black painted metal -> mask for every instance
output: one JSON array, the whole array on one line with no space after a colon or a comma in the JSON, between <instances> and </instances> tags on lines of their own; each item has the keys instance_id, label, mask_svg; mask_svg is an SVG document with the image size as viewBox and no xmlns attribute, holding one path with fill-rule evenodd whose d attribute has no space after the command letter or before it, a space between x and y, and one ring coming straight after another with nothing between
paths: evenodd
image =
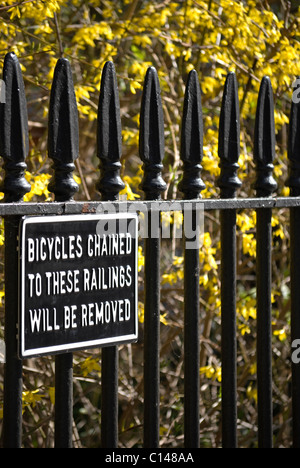
<instances>
[{"instance_id":1,"label":"black painted metal","mask_svg":"<svg viewBox=\"0 0 300 468\"><path fill-rule=\"evenodd\" d=\"M101 193L103 200L117 200L119 192L124 188L124 184L119 176L121 165L120 161L122 148L121 139L121 125L119 99L117 80L114 66L112 62L107 62L103 70L100 93L98 111L97 154L100 161L101 178L98 184L98 189ZM102 348L102 393L101 416L101 440L103 448L116 448L118 443L118 349L115 345L114 347Z\"/></svg>"},{"instance_id":2,"label":"black painted metal","mask_svg":"<svg viewBox=\"0 0 300 468\"><path fill-rule=\"evenodd\" d=\"M152 205L151 200L144 200L142 201L121 201L119 202L115 201L111 202L107 201L73 201L72 203L56 202L51 203L45 202L28 202L20 204L0 203L0 216L25 215L47 215L78 214L87 213L104 212L108 212L112 210L117 213L120 212L137 212L150 210ZM169 207L166 204L156 207L165 212L182 211L187 204L194 210L198 205L201 205L205 211L234 210L241 209L239 210L255 209L259 208L264 209L274 209L300 207L300 198L296 196L290 197L270 197L239 199L206 199L176 200L176 204L171 205L174 200L170 200Z\"/></svg>"},{"instance_id":3,"label":"black painted metal","mask_svg":"<svg viewBox=\"0 0 300 468\"><path fill-rule=\"evenodd\" d=\"M183 176L179 184L179 189L184 195L186 199L197 199L201 191L205 189L205 185L200 176L202 168L201 163L203 156L203 123L201 97L201 91L196 70L192 70L189 74L186 88L183 112L181 139L181 159L183 162Z\"/></svg>"},{"instance_id":4,"label":"black painted metal","mask_svg":"<svg viewBox=\"0 0 300 468\"><path fill-rule=\"evenodd\" d=\"M222 333L222 443L224 448L235 448L237 444L237 408L236 335L236 210L222 210L220 214L221 230L221 311ZM226 198L234 198L241 183L237 176L238 162L240 151L240 124L237 81L234 73L229 73L226 79L222 103L219 127L219 152L221 173L218 183L221 190L220 196Z\"/></svg>"},{"instance_id":5,"label":"black painted metal","mask_svg":"<svg viewBox=\"0 0 300 468\"><path fill-rule=\"evenodd\" d=\"M273 427L272 384L272 334L271 327L272 307L271 302L272 280L271 266L272 256L272 228L271 223L272 209L263 210L257 209L257 252L256 256L257 294L257 381L258 403L258 440L260 448L271 448L273 444ZM261 84L258 100L255 129L254 150L254 157L256 165L257 175L255 186L258 197L271 195L277 189L277 184L272 175L275 152L275 129L273 95L271 83L269 77L264 77Z\"/></svg>"},{"instance_id":6,"label":"black painted metal","mask_svg":"<svg viewBox=\"0 0 300 468\"><path fill-rule=\"evenodd\" d=\"M54 173L49 185L49 191L54 192L56 201L68 202L72 200L74 194L79 188L73 177L73 172L75 168L74 161L79 155L78 114L71 69L69 61L61 57L56 64L50 98L49 117L48 155L54 162L53 167ZM72 448L73 402L73 356L71 352L55 356L55 448Z\"/></svg>"},{"instance_id":7,"label":"black painted metal","mask_svg":"<svg viewBox=\"0 0 300 468\"><path fill-rule=\"evenodd\" d=\"M242 185L237 175L239 154L240 154L240 123L238 93L238 87L236 78L234 73L232 72L227 75L224 89L219 126L219 147L218 151L220 159L220 167L221 171L218 184L221 190L221 198L235 198L237 189Z\"/></svg>"},{"instance_id":8,"label":"black painted metal","mask_svg":"<svg viewBox=\"0 0 300 468\"><path fill-rule=\"evenodd\" d=\"M290 265L291 287L291 344L300 337L300 290L299 286L300 282L300 268L299 264L300 252L300 210L297 206L290 209ZM288 159L290 164L289 177L286 183L290 188L290 194L295 197L300 197L300 103L292 102L289 126ZM292 404L293 426L293 448L300 448L300 402L299 398L300 386L300 365L292 362Z\"/></svg>"},{"instance_id":9,"label":"black painted metal","mask_svg":"<svg viewBox=\"0 0 300 468\"><path fill-rule=\"evenodd\" d=\"M49 109L48 140L48 157L54 161L53 168L54 174L49 184L49 190L55 194L55 201L70 201L79 188L73 177L73 172L75 168L74 161L78 158L79 148L78 114L71 69L69 61L64 58L60 58L57 62L55 69L51 92Z\"/></svg>"},{"instance_id":10,"label":"black painted metal","mask_svg":"<svg viewBox=\"0 0 300 468\"><path fill-rule=\"evenodd\" d=\"M151 212L148 212L148 228L150 233L155 228L154 237L145 238L145 290L144 313L145 318L144 327L145 331L144 350L144 447L149 448L159 447L159 436L160 370L159 356L160 348L160 250L159 227L158 223L152 223ZM162 192L166 189L166 185L161 176L162 162L164 155L164 124L159 81L155 68L149 67L145 78L141 108L140 127L140 157L143 162L144 176L140 188L144 191L146 200L159 200Z\"/></svg>"},{"instance_id":11,"label":"black painted metal","mask_svg":"<svg viewBox=\"0 0 300 468\"><path fill-rule=\"evenodd\" d=\"M4 374L4 403L3 426L3 445L8 448L21 448L22 430L22 363L17 354L17 346L18 298L16 292L16 286L18 282L18 256L17 247L19 216L5 217L5 326L6 360ZM1 189L5 195L5 202L10 203L17 203L22 201L24 194L30 191L30 186L27 182L24 175L26 167L25 161L28 151L28 132L26 99L20 65L15 54L10 53L5 56L3 71L3 79L6 91L6 104L0 104L0 154L4 160L5 177Z\"/></svg>"},{"instance_id":12,"label":"black painted metal","mask_svg":"<svg viewBox=\"0 0 300 468\"><path fill-rule=\"evenodd\" d=\"M199 277L200 273L199 258L199 248L188 248L187 244L188 240L185 235L184 240L184 420L185 448L199 448L200 440L199 407L200 387L199 375L200 359L200 349L199 306L200 302L199 291ZM187 199L196 199L205 186L200 177L201 163L203 156L203 126L200 85L196 71L192 70L189 75L186 87L183 114L181 141L181 158L183 162L183 176L178 188ZM197 217L194 209L191 217L187 221L184 217L184 233L186 233L185 222L191 222L195 228Z\"/></svg>"},{"instance_id":13,"label":"black painted metal","mask_svg":"<svg viewBox=\"0 0 300 468\"><path fill-rule=\"evenodd\" d=\"M160 250L159 225L152 223L151 212L153 201L158 202L166 188L162 175L164 151L164 124L159 82L156 70L150 66L145 78L141 110L140 141L140 156L143 162L144 175L141 186L145 194L145 201L121 202L117 198L124 185L120 177L121 139L121 122L117 81L114 66L110 61L104 66L99 101L97 139L97 154L100 161L100 176L97 187L102 197L101 201L76 202L72 199L78 188L73 178L74 162L78 155L78 118L70 65L66 59L58 60L52 86L49 113L49 131L48 148L54 171L49 188L55 195L55 203L21 203L30 186L25 179L25 161L28 151L28 130L26 102L21 70L16 56L11 52L5 58L3 76L6 87L6 104L0 104L0 154L3 158L5 174L1 189L6 195L0 206L0 215L5 217L5 324L6 358L4 381L4 408L3 443L5 447L21 447L22 440L22 362L17 356L16 330L18 310L17 283L18 259L17 244L20 217L24 215L93 213L98 210L141 211L141 202L148 211L148 225L150 233L155 224L157 230L152 237L145 239L144 409L144 447L154 448L159 446L160 362ZM275 154L275 136L273 94L270 80L266 77L262 80L258 101L255 127L254 156L257 173L255 184L256 198L242 199L235 198L240 182L237 176L239 149L239 110L236 78L232 72L227 76L221 110L219 136L220 177L217 183L221 190L219 199L200 199L200 192L206 187L200 177L203 152L203 135L200 86L195 70L189 74L184 104L181 143L181 157L183 164L183 176L179 186L184 198L168 205L170 211L192 205L194 223L196 210L201 203L203 210L220 210L221 236L222 391L222 427L223 447L237 447L236 330L236 209L257 209L257 365L258 387L258 438L260 447L272 447L272 372L271 323L271 278L272 240L271 219L273 209L285 208L290 210L291 324L292 341L300 337L299 247L300 225L300 105L293 102L291 110L289 140L290 173L286 184L291 190L291 197L272 197L277 185L272 173ZM185 415L185 447L199 447L199 248L188 249L185 237L185 316L184 321ZM102 446L113 448L118 446L118 347L109 347L102 350ZM72 447L72 353L56 356L56 392L55 447ZM293 431L293 446L300 448L300 366L292 363ZM161 211L167 211L165 203Z\"/></svg>"},{"instance_id":14,"label":"black painted metal","mask_svg":"<svg viewBox=\"0 0 300 468\"><path fill-rule=\"evenodd\" d=\"M5 84L6 96L6 102L0 105L0 153L4 160L5 178L0 189L5 195L5 202L12 203L17 203L22 201L24 195L30 191L30 186L25 177L26 164L25 160L27 156L29 148L28 137L28 125L27 108L24 85L20 66L17 57L13 52L6 55L3 68L3 80Z\"/></svg>"}]
</instances>

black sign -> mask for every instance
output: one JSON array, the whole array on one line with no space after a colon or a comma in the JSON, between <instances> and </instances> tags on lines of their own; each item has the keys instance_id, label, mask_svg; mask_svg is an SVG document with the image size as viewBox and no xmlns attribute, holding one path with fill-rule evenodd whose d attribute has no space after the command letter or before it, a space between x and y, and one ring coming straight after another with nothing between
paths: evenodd
<instances>
[{"instance_id":1,"label":"black sign","mask_svg":"<svg viewBox=\"0 0 300 468\"><path fill-rule=\"evenodd\" d=\"M137 216L133 214L84 214L76 216L56 216L26 217L22 219L20 227L20 299L19 322L19 350L21 358L76 350L137 341L137 253L138 249L137 228Z\"/></svg>"}]
</instances>

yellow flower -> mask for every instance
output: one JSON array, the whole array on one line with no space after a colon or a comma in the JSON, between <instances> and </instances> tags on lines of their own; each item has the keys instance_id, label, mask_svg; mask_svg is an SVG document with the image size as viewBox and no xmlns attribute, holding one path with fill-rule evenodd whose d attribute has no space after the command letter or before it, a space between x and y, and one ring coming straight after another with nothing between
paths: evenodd
<instances>
[{"instance_id":1,"label":"yellow flower","mask_svg":"<svg viewBox=\"0 0 300 468\"><path fill-rule=\"evenodd\" d=\"M206 286L208 284L209 280L207 273L205 274L200 276L200 277L199 281L201 285Z\"/></svg>"},{"instance_id":2,"label":"yellow flower","mask_svg":"<svg viewBox=\"0 0 300 468\"><path fill-rule=\"evenodd\" d=\"M251 332L251 331L248 325L244 324L240 324L238 327L241 332L242 336L244 336L246 334L250 334Z\"/></svg>"},{"instance_id":3,"label":"yellow flower","mask_svg":"<svg viewBox=\"0 0 300 468\"><path fill-rule=\"evenodd\" d=\"M167 326L168 324L169 326L169 323L166 319L167 313L163 314L161 314L160 317L160 322Z\"/></svg>"},{"instance_id":4,"label":"yellow flower","mask_svg":"<svg viewBox=\"0 0 300 468\"><path fill-rule=\"evenodd\" d=\"M106 39L110 40L113 39L113 36L111 28L109 24L105 22L101 22L96 24L90 25L85 25L78 30L73 37L73 43L82 46L87 46L95 47L95 41L98 41Z\"/></svg>"},{"instance_id":5,"label":"yellow flower","mask_svg":"<svg viewBox=\"0 0 300 468\"><path fill-rule=\"evenodd\" d=\"M204 94L213 94L214 90L219 84L218 80L212 77L206 76L208 77L205 77L201 84L201 88Z\"/></svg>"},{"instance_id":6,"label":"yellow flower","mask_svg":"<svg viewBox=\"0 0 300 468\"><path fill-rule=\"evenodd\" d=\"M148 45L151 45L152 43L151 37L150 37L147 35L140 35L142 36L138 36L134 37L134 41L133 39L134 44L138 45L144 48L145 47Z\"/></svg>"},{"instance_id":7,"label":"yellow flower","mask_svg":"<svg viewBox=\"0 0 300 468\"><path fill-rule=\"evenodd\" d=\"M244 232L245 232L255 228L256 224L256 213L252 211L251 215L247 215L246 213L241 214L237 214L237 224L243 233Z\"/></svg>"},{"instance_id":8,"label":"yellow flower","mask_svg":"<svg viewBox=\"0 0 300 468\"><path fill-rule=\"evenodd\" d=\"M162 280L161 284L163 285L168 283L168 284L172 285L176 283L177 281L177 276L175 272L170 272L172 273L166 273L162 275Z\"/></svg>"},{"instance_id":9,"label":"yellow flower","mask_svg":"<svg viewBox=\"0 0 300 468\"><path fill-rule=\"evenodd\" d=\"M244 233L243 236L243 250L244 254L248 254L251 256L256 257L256 240L254 236L254 234L248 234Z\"/></svg>"},{"instance_id":10,"label":"yellow flower","mask_svg":"<svg viewBox=\"0 0 300 468\"><path fill-rule=\"evenodd\" d=\"M31 200L34 196L35 195L40 196L44 196L46 200L46 201L50 199L50 193L48 190L48 184L51 177L51 175L49 174L41 174L33 175L27 171L25 174L27 181L31 183L31 191L24 196L24 201L31 201Z\"/></svg>"},{"instance_id":11,"label":"yellow flower","mask_svg":"<svg viewBox=\"0 0 300 468\"><path fill-rule=\"evenodd\" d=\"M121 196L124 195L126 196L127 200L135 200L136 198L140 198L140 195L137 194L133 192L130 186L130 177L126 176L124 176L123 180L125 184L125 187L120 193Z\"/></svg>"},{"instance_id":12,"label":"yellow flower","mask_svg":"<svg viewBox=\"0 0 300 468\"><path fill-rule=\"evenodd\" d=\"M286 330L284 328L282 329L273 331L273 335L278 337L280 341L285 341L287 338Z\"/></svg>"},{"instance_id":13,"label":"yellow flower","mask_svg":"<svg viewBox=\"0 0 300 468\"><path fill-rule=\"evenodd\" d=\"M132 94L136 94L136 90L138 89L142 89L142 84L136 80L130 80L130 90Z\"/></svg>"},{"instance_id":14,"label":"yellow flower","mask_svg":"<svg viewBox=\"0 0 300 468\"><path fill-rule=\"evenodd\" d=\"M2 244L3 246L5 241L4 232L4 218L1 219L0 228L0 247Z\"/></svg>"},{"instance_id":15,"label":"yellow flower","mask_svg":"<svg viewBox=\"0 0 300 468\"><path fill-rule=\"evenodd\" d=\"M89 374L94 371L100 372L101 370L98 360L90 356L83 361L80 366L84 377L85 377Z\"/></svg>"},{"instance_id":16,"label":"yellow flower","mask_svg":"<svg viewBox=\"0 0 300 468\"><path fill-rule=\"evenodd\" d=\"M143 303L139 301L138 304L138 319L140 323L144 323L144 305Z\"/></svg>"},{"instance_id":17,"label":"yellow flower","mask_svg":"<svg viewBox=\"0 0 300 468\"><path fill-rule=\"evenodd\" d=\"M144 256L142 251L142 247L140 245L138 248L138 271L140 272L142 268L144 265Z\"/></svg>"},{"instance_id":18,"label":"yellow flower","mask_svg":"<svg viewBox=\"0 0 300 468\"><path fill-rule=\"evenodd\" d=\"M138 319L140 323L144 323L144 305L143 303L139 301L138 304ZM164 324L165 325L169 325L169 323L166 319L167 313L160 315L160 322Z\"/></svg>"},{"instance_id":19,"label":"yellow flower","mask_svg":"<svg viewBox=\"0 0 300 468\"><path fill-rule=\"evenodd\" d=\"M252 384L250 384L247 388L246 392L247 396L250 399L254 399L256 403L257 401L257 390L256 388L252 388Z\"/></svg>"},{"instance_id":20,"label":"yellow flower","mask_svg":"<svg viewBox=\"0 0 300 468\"><path fill-rule=\"evenodd\" d=\"M184 260L184 257L182 256L178 257L180 256L174 256L173 266L174 265L179 266L183 264Z\"/></svg>"},{"instance_id":21,"label":"yellow flower","mask_svg":"<svg viewBox=\"0 0 300 468\"><path fill-rule=\"evenodd\" d=\"M257 364L255 361L255 363L251 365L249 370L251 375L252 375L256 374L257 370Z\"/></svg>"},{"instance_id":22,"label":"yellow flower","mask_svg":"<svg viewBox=\"0 0 300 468\"><path fill-rule=\"evenodd\" d=\"M48 390L51 403L53 406L55 403L55 387L49 387Z\"/></svg>"}]
</instances>

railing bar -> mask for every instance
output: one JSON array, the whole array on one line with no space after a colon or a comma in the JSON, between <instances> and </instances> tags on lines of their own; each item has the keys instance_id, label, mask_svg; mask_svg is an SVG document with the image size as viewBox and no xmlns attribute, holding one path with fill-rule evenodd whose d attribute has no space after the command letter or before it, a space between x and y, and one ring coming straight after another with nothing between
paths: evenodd
<instances>
[{"instance_id":1,"label":"railing bar","mask_svg":"<svg viewBox=\"0 0 300 468\"><path fill-rule=\"evenodd\" d=\"M118 445L118 381L119 359L119 351L117 346L111 346L102 349L102 362L101 367L102 393L101 416L101 448L116 448Z\"/></svg>"},{"instance_id":2,"label":"railing bar","mask_svg":"<svg viewBox=\"0 0 300 468\"><path fill-rule=\"evenodd\" d=\"M72 448L72 436L73 414L73 353L65 353L60 355L55 356L55 448Z\"/></svg>"},{"instance_id":3,"label":"railing bar","mask_svg":"<svg viewBox=\"0 0 300 468\"><path fill-rule=\"evenodd\" d=\"M18 321L18 295L15 290L18 286L18 257L17 246L18 230L20 217L12 217L8 219L5 217L5 319L5 330L6 360L4 370L4 397L3 420L3 446L6 448L20 448L22 440L22 386L23 382L22 375L22 360L18 359L17 352L16 325Z\"/></svg>"},{"instance_id":4,"label":"railing bar","mask_svg":"<svg viewBox=\"0 0 300 468\"><path fill-rule=\"evenodd\" d=\"M256 277L257 284L256 288L257 300L257 381L258 415L258 442L259 448L272 448L273 442L273 427L272 376L272 331L271 327L272 313L271 293L272 289L272 206L267 209L257 209L256 242ZM254 186L258 197L272 197L278 186L273 176L275 153L275 127L273 93L270 77L264 76L261 82L258 99L256 114L254 138L254 158L256 166L256 178Z\"/></svg>"},{"instance_id":5,"label":"railing bar","mask_svg":"<svg viewBox=\"0 0 300 468\"><path fill-rule=\"evenodd\" d=\"M258 403L258 442L260 448L272 448L273 440L272 423L273 419L272 390L272 349L271 340L272 336L271 329L271 263L272 241L272 232L271 221L272 211L270 210L257 210L257 252L256 256L257 270L257 381Z\"/></svg>"},{"instance_id":6,"label":"railing bar","mask_svg":"<svg viewBox=\"0 0 300 468\"><path fill-rule=\"evenodd\" d=\"M199 374L200 360L200 334L199 325L200 303L199 280L200 275L199 244L198 240L204 228L204 218L199 217L200 211L196 204L191 212L185 210L183 214L184 236L183 240L184 258L184 444L185 448L198 448L200 444L200 403L200 378ZM189 74L186 86L183 113L181 136L181 147L180 156L183 163L183 175L178 187L185 199L198 199L205 185L200 176L202 168L201 164L203 157L203 121L200 84L196 70L192 70Z\"/></svg>"},{"instance_id":7,"label":"railing bar","mask_svg":"<svg viewBox=\"0 0 300 468\"><path fill-rule=\"evenodd\" d=\"M9 218L4 218L5 236L5 332L6 360L4 368L4 399L3 422L3 443L5 448L20 448L22 441L22 363L18 356L17 326L18 322L19 296L18 292L19 282L19 274L18 241L20 217L16 215ZM5 194L4 201L6 205L13 204L17 206L23 199L23 195L30 191L30 186L25 178L26 163L25 162L29 148L27 106L21 70L17 57L14 53L8 53L5 57L3 69L3 80L5 84L5 105L0 105L0 153L4 161L5 176L0 189Z\"/></svg>"},{"instance_id":8,"label":"railing bar","mask_svg":"<svg viewBox=\"0 0 300 468\"><path fill-rule=\"evenodd\" d=\"M160 213L147 212L149 236L145 239L145 267L144 335L144 448L159 448L160 413L159 409L160 399ZM161 176L162 167L162 161L164 157L164 132L163 111L160 93L160 86L157 72L154 67L148 67L144 82L140 117L139 150L140 157L143 163L143 177L140 187L144 193L147 200L159 201L162 193L166 190L166 185Z\"/></svg>"},{"instance_id":9,"label":"railing bar","mask_svg":"<svg viewBox=\"0 0 300 468\"><path fill-rule=\"evenodd\" d=\"M222 444L223 448L235 448L237 444L237 385L236 381L237 377L236 366L237 349L236 340L236 215L235 211L221 211L221 306L222 340Z\"/></svg>"},{"instance_id":10,"label":"railing bar","mask_svg":"<svg viewBox=\"0 0 300 468\"><path fill-rule=\"evenodd\" d=\"M100 161L100 177L96 187L101 194L101 199L110 203L119 199L119 193L125 186L120 176L121 164L120 162L122 149L121 125L119 96L116 73L114 65L110 60L103 67L98 107L97 132L97 155ZM102 358L101 381L102 394L101 409L101 448L116 448L118 445L118 384L119 362L119 351L117 346L110 346L102 349Z\"/></svg>"},{"instance_id":11,"label":"railing bar","mask_svg":"<svg viewBox=\"0 0 300 468\"><path fill-rule=\"evenodd\" d=\"M236 315L236 210L222 210L220 214L221 230L221 330L222 386L222 448L237 448L237 375L236 364L237 358ZM220 159L219 165L221 169L218 185L221 189L220 194L221 198L235 198L237 189L242 185L237 175L240 150L240 122L238 92L238 86L235 74L231 71L227 76L224 89L220 118L219 131L219 143L218 152ZM229 200L228 205L232 206Z\"/></svg>"},{"instance_id":12,"label":"railing bar","mask_svg":"<svg viewBox=\"0 0 300 468\"><path fill-rule=\"evenodd\" d=\"M300 245L299 241L300 237L300 211L297 207L290 210L290 265L291 287L291 344L295 340L300 340L300 286L300 264L299 260L300 256ZM300 402L299 398L300 386L300 368L299 363L292 361L292 410L293 418L292 422L293 432L293 448L300 448Z\"/></svg>"},{"instance_id":13,"label":"railing bar","mask_svg":"<svg viewBox=\"0 0 300 468\"><path fill-rule=\"evenodd\" d=\"M199 248L188 248L187 243L188 242L185 238L184 247L184 344L184 408L185 448L198 448L200 441L199 411L200 385L199 373L200 363L200 343L199 320L199 306L200 302L199 285ZM192 212L194 222L196 218L196 213Z\"/></svg>"},{"instance_id":14,"label":"railing bar","mask_svg":"<svg viewBox=\"0 0 300 468\"><path fill-rule=\"evenodd\" d=\"M78 156L79 151L78 122L78 113L70 63L66 58L59 58L56 64L50 97L48 129L48 157L53 160L53 174L48 187L49 191L54 193L56 202L68 202L72 200L74 194L79 188L72 175L75 168L74 162ZM73 418L73 354L69 352L55 356L55 448L72 448ZM60 131L64 127L64 134ZM72 140L72 145L68 144Z\"/></svg>"},{"instance_id":15,"label":"railing bar","mask_svg":"<svg viewBox=\"0 0 300 468\"><path fill-rule=\"evenodd\" d=\"M144 318L145 316L144 329L145 334L144 343L144 448L154 448L159 446L160 406L160 339L160 238L149 238L145 239L145 289ZM153 220L151 220L151 215L149 212L148 221L149 229L153 229Z\"/></svg>"},{"instance_id":16,"label":"railing bar","mask_svg":"<svg viewBox=\"0 0 300 468\"><path fill-rule=\"evenodd\" d=\"M293 353L293 345L294 341L298 345L300 337L300 290L299 286L300 282L300 245L299 241L300 237L300 211L297 207L290 208L290 277L291 299L291 353ZM293 99L291 105L289 122L288 143L289 176L285 185L290 188L290 195L299 198L300 194L299 164L300 158L300 102ZM300 403L299 399L300 385L300 368L299 363L292 358L292 408L293 448L300 448Z\"/></svg>"}]
</instances>

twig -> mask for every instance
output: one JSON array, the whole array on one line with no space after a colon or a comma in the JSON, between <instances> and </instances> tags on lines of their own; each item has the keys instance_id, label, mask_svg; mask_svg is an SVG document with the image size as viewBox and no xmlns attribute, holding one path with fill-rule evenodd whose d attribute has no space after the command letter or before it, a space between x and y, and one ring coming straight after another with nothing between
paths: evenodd
<instances>
[{"instance_id":1,"label":"twig","mask_svg":"<svg viewBox=\"0 0 300 468\"><path fill-rule=\"evenodd\" d=\"M0 7L0 11L5 11L21 5L24 4L29 3L33 3L38 0L22 0L20 1L15 3L7 6L4 6Z\"/></svg>"},{"instance_id":2,"label":"twig","mask_svg":"<svg viewBox=\"0 0 300 468\"><path fill-rule=\"evenodd\" d=\"M54 15L54 19L56 31L57 39L58 40L60 56L63 57L64 53L61 37L61 35L59 29L58 21L57 17L57 13L55 11Z\"/></svg>"}]
</instances>

